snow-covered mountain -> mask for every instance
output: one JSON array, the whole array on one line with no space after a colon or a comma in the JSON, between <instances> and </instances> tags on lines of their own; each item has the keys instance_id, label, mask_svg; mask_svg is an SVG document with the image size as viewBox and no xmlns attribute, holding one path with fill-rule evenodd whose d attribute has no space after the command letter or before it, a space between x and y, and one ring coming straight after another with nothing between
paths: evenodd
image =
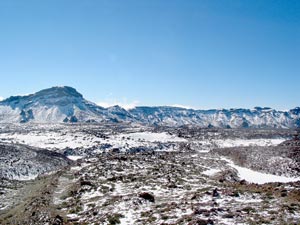
<instances>
[{"instance_id":1,"label":"snow-covered mountain","mask_svg":"<svg viewBox=\"0 0 300 225\"><path fill-rule=\"evenodd\" d=\"M65 87L54 87L37 92L37 93L25 96L14 96L6 99L0 102L0 123L21 123L34 122L39 123L84 122L101 122L105 121L118 122L123 121L141 123L152 125L180 126L185 125L196 125L204 127L213 127L236 128L241 127L245 128L252 127L268 127L285 128L300 127L300 107L286 111L280 111L269 108L265 108L257 107L252 109L197 110L174 107L137 107L130 110L126 110L118 106L104 108L84 99L82 95L73 88L64 86Z\"/></svg>"},{"instance_id":2,"label":"snow-covered mountain","mask_svg":"<svg viewBox=\"0 0 300 225\"><path fill-rule=\"evenodd\" d=\"M84 99L82 95L73 88L64 86L65 87L54 87L40 91L36 93L25 96L14 96L6 99L0 102L0 122L13 123L19 122L24 123L31 121L41 123L79 122L85 122L110 120L118 118L118 115L114 116L115 110L106 109Z\"/></svg>"},{"instance_id":3,"label":"snow-covered mountain","mask_svg":"<svg viewBox=\"0 0 300 225\"><path fill-rule=\"evenodd\" d=\"M279 111L269 108L256 107L253 109L223 109L219 110L215 109L211 110L198 110L170 107L137 107L134 109L128 111L138 120L145 123L161 125L172 125L176 126L185 125L197 125L203 127L241 128L246 128L250 127L257 128L261 127L280 128L287 128L300 127L300 107L287 111Z\"/></svg>"}]
</instances>

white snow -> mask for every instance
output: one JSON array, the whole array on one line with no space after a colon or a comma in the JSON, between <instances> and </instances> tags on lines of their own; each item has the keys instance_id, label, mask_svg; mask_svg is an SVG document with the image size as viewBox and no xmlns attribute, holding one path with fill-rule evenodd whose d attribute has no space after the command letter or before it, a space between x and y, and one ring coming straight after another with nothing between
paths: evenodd
<instances>
[{"instance_id":1,"label":"white snow","mask_svg":"<svg viewBox=\"0 0 300 225\"><path fill-rule=\"evenodd\" d=\"M11 205L5 205L4 207L0 207L0 210L4 210L10 206Z\"/></svg>"},{"instance_id":2,"label":"white snow","mask_svg":"<svg viewBox=\"0 0 300 225\"><path fill-rule=\"evenodd\" d=\"M10 179L15 180L26 181L33 180L37 178L39 174L30 174L26 175L21 174L17 175L13 175L11 178L10 176Z\"/></svg>"},{"instance_id":3,"label":"white snow","mask_svg":"<svg viewBox=\"0 0 300 225\"><path fill-rule=\"evenodd\" d=\"M19 132L11 133L0 133L0 140L3 142L24 144L35 147L48 149L83 148L96 147L102 144L108 144L112 146L111 148L130 149L128 148L144 146L146 147L152 145L156 142L164 143L171 142L186 142L187 140L183 138L180 138L174 135L171 135L165 132L161 133L149 132L139 132L111 135L107 135L110 137L107 139L102 138L76 130L71 130L41 131L33 131L26 133ZM93 151L97 152L101 152L103 150L97 148ZM72 158L72 160L76 160L79 158Z\"/></svg>"},{"instance_id":4,"label":"white snow","mask_svg":"<svg viewBox=\"0 0 300 225\"><path fill-rule=\"evenodd\" d=\"M66 157L69 158L71 160L76 161L85 157L83 156L70 155Z\"/></svg>"},{"instance_id":5,"label":"white snow","mask_svg":"<svg viewBox=\"0 0 300 225\"><path fill-rule=\"evenodd\" d=\"M35 147L51 149L77 148L82 147L86 147L86 148L94 146L100 143L103 139L79 132L66 132L68 133L60 132L54 132L50 131L46 132L41 132L33 131L29 133L13 133L15 134L7 133L0 133L0 139L4 142L15 142Z\"/></svg>"},{"instance_id":6,"label":"white snow","mask_svg":"<svg viewBox=\"0 0 300 225\"><path fill-rule=\"evenodd\" d=\"M99 191L93 191L91 192L87 192L82 194L82 199L86 199L85 200L94 198L99 197L101 197L105 195Z\"/></svg>"},{"instance_id":7,"label":"white snow","mask_svg":"<svg viewBox=\"0 0 300 225\"><path fill-rule=\"evenodd\" d=\"M78 217L78 215L76 214L67 214L67 217L70 219L77 219Z\"/></svg>"},{"instance_id":8,"label":"white snow","mask_svg":"<svg viewBox=\"0 0 300 225\"><path fill-rule=\"evenodd\" d=\"M187 140L183 138L180 138L174 135L171 135L165 132L160 133L148 132L135 132L137 133L133 133L122 135L121 136L126 138L130 138L136 141L156 142L186 142Z\"/></svg>"},{"instance_id":9,"label":"white snow","mask_svg":"<svg viewBox=\"0 0 300 225\"><path fill-rule=\"evenodd\" d=\"M203 173L203 174L208 176L212 176L221 171L222 170L212 168L212 169L207 170L201 173Z\"/></svg>"},{"instance_id":10,"label":"white snow","mask_svg":"<svg viewBox=\"0 0 300 225\"><path fill-rule=\"evenodd\" d=\"M120 224L123 225L132 225L132 223L134 219L133 220L134 211L131 209L127 210L126 211L126 212L123 218L120 218Z\"/></svg>"},{"instance_id":11,"label":"white snow","mask_svg":"<svg viewBox=\"0 0 300 225\"><path fill-rule=\"evenodd\" d=\"M256 171L246 168L235 165L231 160L225 158L221 158L224 160L228 162L229 166L230 166L238 171L238 174L240 178L245 180L251 183L263 184L273 182L278 182L285 183L299 181L300 179L300 177L296 178L292 177L287 177L269 174L264 173Z\"/></svg>"},{"instance_id":12,"label":"white snow","mask_svg":"<svg viewBox=\"0 0 300 225\"><path fill-rule=\"evenodd\" d=\"M223 148L235 147L258 146L275 146L285 141L286 139L279 138L277 139L228 139L224 140L220 139L221 140L215 140L215 143L218 147Z\"/></svg>"}]
</instances>

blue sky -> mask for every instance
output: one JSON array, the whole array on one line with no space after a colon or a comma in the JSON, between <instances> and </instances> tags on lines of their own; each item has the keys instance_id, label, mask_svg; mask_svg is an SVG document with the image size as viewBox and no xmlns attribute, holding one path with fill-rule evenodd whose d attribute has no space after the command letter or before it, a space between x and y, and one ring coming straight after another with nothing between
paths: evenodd
<instances>
[{"instance_id":1,"label":"blue sky","mask_svg":"<svg viewBox=\"0 0 300 225\"><path fill-rule=\"evenodd\" d=\"M300 1L296 0L153 0L43 0L0 0L0 96L7 97L12 95L32 93L44 88L60 85L73 86L89 100L103 104L144 105L184 105L202 109L217 108L268 106L280 109L287 109L300 105Z\"/></svg>"}]
</instances>

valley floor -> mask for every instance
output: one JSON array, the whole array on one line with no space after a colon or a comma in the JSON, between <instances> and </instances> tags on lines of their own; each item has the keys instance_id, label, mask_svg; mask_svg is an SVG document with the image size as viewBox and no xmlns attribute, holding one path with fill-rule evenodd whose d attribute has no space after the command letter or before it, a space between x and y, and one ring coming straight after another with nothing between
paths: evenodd
<instances>
[{"instance_id":1,"label":"valley floor","mask_svg":"<svg viewBox=\"0 0 300 225\"><path fill-rule=\"evenodd\" d=\"M3 177L0 189L0 224L132 224L136 225L153 224L222 225L241 224L276 224L281 225L300 224L300 177L297 151L298 147L289 148L290 144L289 140L295 131L287 130L223 130L187 128L173 129L168 128L92 126L68 126L58 125L42 126L3 128L0 137L2 143L31 146L35 149L42 148L67 156L74 161L68 165L46 174L39 174L35 180L30 179L37 170L11 171L9 175L22 173L22 177L28 176L28 180L22 181L13 180ZM6 159L2 155L0 171L5 167L5 163L15 162L15 159Z\"/></svg>"}]
</instances>

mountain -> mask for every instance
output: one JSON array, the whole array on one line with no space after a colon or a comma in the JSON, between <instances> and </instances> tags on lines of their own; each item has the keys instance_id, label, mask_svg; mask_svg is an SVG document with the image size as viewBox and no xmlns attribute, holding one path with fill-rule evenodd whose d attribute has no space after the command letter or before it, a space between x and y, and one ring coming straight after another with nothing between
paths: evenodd
<instances>
[{"instance_id":1,"label":"mountain","mask_svg":"<svg viewBox=\"0 0 300 225\"><path fill-rule=\"evenodd\" d=\"M295 108L288 111L280 111L265 107L256 107L253 109L226 109L198 110L164 106L162 107L137 107L130 110L126 110L119 106L104 108L84 99L82 95L75 88L64 86L62 87L54 87L40 91L36 93L25 96L14 96L6 99L0 102L0 123L25 123L29 122L44 123L49 123L102 122L106 121L115 122L130 122L141 123L151 125L177 126L188 125L195 125L203 127L243 128L251 127L256 128L262 127L267 128L291 128L300 127L300 107Z\"/></svg>"},{"instance_id":2,"label":"mountain","mask_svg":"<svg viewBox=\"0 0 300 225\"><path fill-rule=\"evenodd\" d=\"M256 107L253 109L223 109L219 110L215 109L211 110L198 110L170 107L137 107L128 111L135 116L135 118L141 122L156 125L176 126L189 125L195 125L203 127L241 128L291 128L300 127L300 112L299 107L286 112L284 111L279 111L269 108Z\"/></svg>"},{"instance_id":3,"label":"mountain","mask_svg":"<svg viewBox=\"0 0 300 225\"><path fill-rule=\"evenodd\" d=\"M73 88L64 86L65 87L54 87L40 91L36 93L25 96L14 96L0 102L0 122L15 123L25 123L31 121L41 123L77 122L100 121L115 119L114 112L110 113L108 109L103 108L95 104L84 99L82 95Z\"/></svg>"}]
</instances>

